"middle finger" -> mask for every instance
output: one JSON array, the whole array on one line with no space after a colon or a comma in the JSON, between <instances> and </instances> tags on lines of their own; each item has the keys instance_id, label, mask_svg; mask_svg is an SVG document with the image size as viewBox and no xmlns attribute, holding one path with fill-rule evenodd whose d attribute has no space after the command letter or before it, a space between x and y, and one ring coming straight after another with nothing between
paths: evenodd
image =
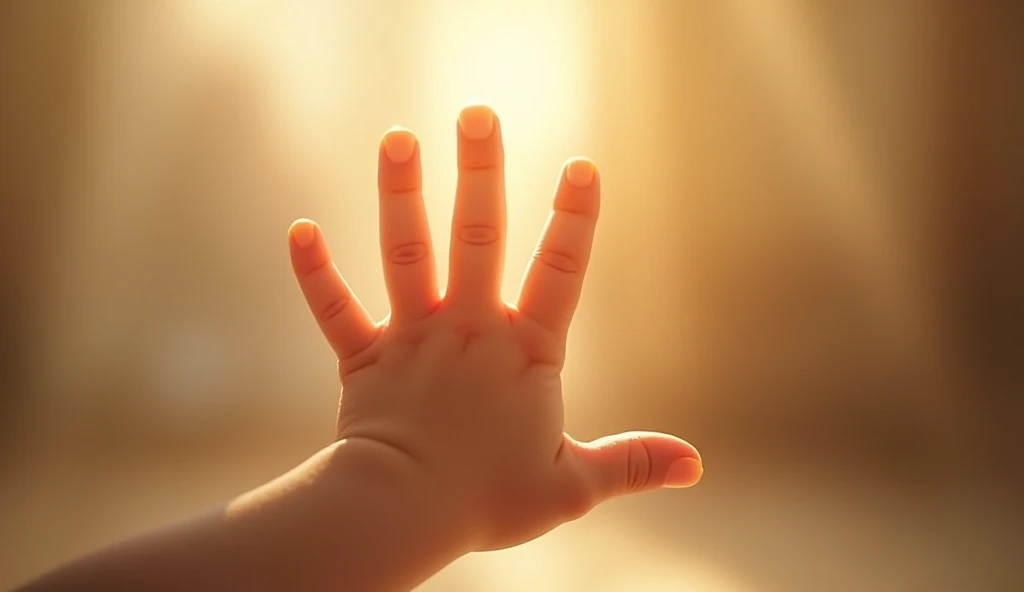
<instances>
[{"instance_id":1,"label":"middle finger","mask_svg":"<svg viewBox=\"0 0 1024 592\"><path fill-rule=\"evenodd\" d=\"M460 113L458 128L458 165L459 173L453 217L447 299L456 305L474 308L501 306L500 290L504 264L506 223L505 194L503 164L504 157L499 123L493 111L485 106L469 106Z\"/></svg>"}]
</instances>

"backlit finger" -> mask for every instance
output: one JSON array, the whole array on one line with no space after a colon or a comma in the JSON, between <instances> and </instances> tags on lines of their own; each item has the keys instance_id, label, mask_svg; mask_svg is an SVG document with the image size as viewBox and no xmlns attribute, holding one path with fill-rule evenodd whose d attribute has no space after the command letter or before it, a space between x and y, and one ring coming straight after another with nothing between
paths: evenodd
<instances>
[{"instance_id":1,"label":"backlit finger","mask_svg":"<svg viewBox=\"0 0 1024 592\"><path fill-rule=\"evenodd\" d=\"M385 279L391 305L393 323L401 323L405 318L418 319L424 317L437 306L439 298L434 260L427 217L422 196L421 169L418 141L410 131L402 129L392 129L382 139L379 152L378 184L379 197L380 242Z\"/></svg>"},{"instance_id":2,"label":"backlit finger","mask_svg":"<svg viewBox=\"0 0 1024 592\"><path fill-rule=\"evenodd\" d=\"M589 262L600 203L600 183L596 168L587 159L573 159L564 167L556 191L554 206L524 277L518 302L520 312L556 334L566 334L580 298L585 274Z\"/></svg>"},{"instance_id":3,"label":"backlit finger","mask_svg":"<svg viewBox=\"0 0 1024 592\"><path fill-rule=\"evenodd\" d=\"M344 366L345 360L366 349L376 338L378 329L363 306L353 294L334 264L321 231L315 223L309 220L302 219L294 222L289 230L291 260L294 272L306 301L320 329Z\"/></svg>"},{"instance_id":4,"label":"backlit finger","mask_svg":"<svg viewBox=\"0 0 1024 592\"><path fill-rule=\"evenodd\" d=\"M458 129L458 161L459 175L453 219L447 298L454 303L471 307L501 305L500 286L504 263L506 223L505 194L503 166L504 156L499 122L491 109L484 106L472 106L464 109L460 115Z\"/></svg>"}]
</instances>

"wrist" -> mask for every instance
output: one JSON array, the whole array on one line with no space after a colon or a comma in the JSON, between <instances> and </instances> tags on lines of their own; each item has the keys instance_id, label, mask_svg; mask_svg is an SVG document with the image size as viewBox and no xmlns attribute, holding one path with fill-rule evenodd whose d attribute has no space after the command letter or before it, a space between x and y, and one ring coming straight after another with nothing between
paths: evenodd
<instances>
[{"instance_id":1,"label":"wrist","mask_svg":"<svg viewBox=\"0 0 1024 592\"><path fill-rule=\"evenodd\" d=\"M471 525L461 516L463 505L416 461L398 450L372 440L349 439L331 444L283 479L295 478L295 486L285 487L294 499L290 503L299 508L319 533L309 540L321 540L330 550L319 549L309 557L331 558L331 566L342 587L351 590L398 590L411 589L473 548Z\"/></svg>"}]
</instances>

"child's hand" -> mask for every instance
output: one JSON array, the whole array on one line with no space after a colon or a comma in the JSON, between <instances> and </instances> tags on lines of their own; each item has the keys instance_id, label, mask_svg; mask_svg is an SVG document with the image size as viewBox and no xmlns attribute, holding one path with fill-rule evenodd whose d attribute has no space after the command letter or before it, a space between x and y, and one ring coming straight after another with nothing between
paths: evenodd
<instances>
[{"instance_id":1,"label":"child's hand","mask_svg":"<svg viewBox=\"0 0 1024 592\"><path fill-rule=\"evenodd\" d=\"M564 168L551 215L514 308L501 302L499 288L504 256L505 219L502 146L498 122L487 107L471 107L461 113L458 137L459 178L451 244L449 288L440 298L420 188L420 162L416 140L408 131L391 131L382 142L379 167L381 244L392 311L388 321L376 326L335 269L318 228L310 221L297 221L290 230L292 262L308 304L338 357L344 392L337 421L338 439L289 472L230 501L218 511L99 551L54 570L22 588L33 592L69 590L330 590L373 591L410 590L466 552L500 548L522 543L583 514L608 497L665 486L689 486L698 481L703 470L696 449L674 436L634 432L582 444L564 434L560 379L567 331L581 291L598 211L599 179L591 162L573 160Z\"/></svg>"},{"instance_id":2,"label":"child's hand","mask_svg":"<svg viewBox=\"0 0 1024 592\"><path fill-rule=\"evenodd\" d=\"M600 184L594 165L583 159L570 161L561 173L553 209L514 306L506 305L499 296L505 251L506 222L502 139L499 123L490 109L477 105L461 112L457 134L459 178L452 228L449 286L443 298L438 292L432 247L422 198L419 145L410 131L392 130L382 139L379 154L380 231L381 251L392 313L383 323L375 324L334 267L323 237L314 223L300 219L290 229L292 263L305 297L321 329L338 357L343 393L337 421L337 439L357 443L382 466L392 467L434 500L435 507L474 550L502 548L528 541L567 521L577 518L608 497L655 488L694 485L703 473L697 450L683 440L656 433L630 433L581 444L564 434L560 376L568 328L578 301L598 216Z\"/></svg>"}]
</instances>

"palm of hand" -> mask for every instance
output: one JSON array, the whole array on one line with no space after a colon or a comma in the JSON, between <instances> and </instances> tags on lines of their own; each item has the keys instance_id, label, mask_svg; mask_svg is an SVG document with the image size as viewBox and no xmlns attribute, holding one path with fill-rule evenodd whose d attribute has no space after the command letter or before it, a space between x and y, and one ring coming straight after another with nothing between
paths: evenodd
<instances>
[{"instance_id":1,"label":"palm of hand","mask_svg":"<svg viewBox=\"0 0 1024 592\"><path fill-rule=\"evenodd\" d=\"M440 297L422 197L418 142L407 130L391 130L381 142L379 165L381 251L392 312L387 322L375 324L338 274L318 228L310 221L298 220L290 229L293 266L310 309L338 357L344 392L338 414L338 439L368 439L401 454L466 511L463 519L476 525L478 549L502 548L524 542L583 514L608 497L657 487L693 485L702 472L699 456L691 445L667 435L636 431L581 444L564 434L560 376L566 335L581 292L598 212L599 182L593 164L579 158L566 164L545 231L523 281L516 307L507 306L499 297L504 258L505 211L502 143L498 121L487 107L469 107L460 116L458 131L459 178L453 222L448 290Z\"/></svg>"}]
</instances>

